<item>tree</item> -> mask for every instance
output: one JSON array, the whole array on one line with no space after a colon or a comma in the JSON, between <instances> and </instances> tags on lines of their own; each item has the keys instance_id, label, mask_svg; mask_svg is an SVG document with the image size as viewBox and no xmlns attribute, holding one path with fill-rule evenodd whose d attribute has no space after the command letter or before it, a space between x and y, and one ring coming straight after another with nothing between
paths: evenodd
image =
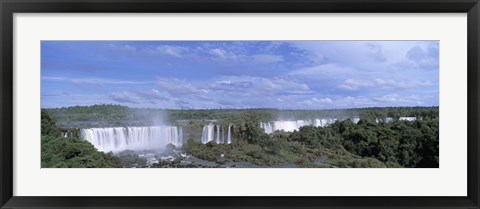
<instances>
[{"instance_id":1,"label":"tree","mask_svg":"<svg viewBox=\"0 0 480 209\"><path fill-rule=\"evenodd\" d=\"M41 115L41 164L43 168L59 167L68 168L91 168L112 167L116 167L115 160L111 153L107 154L98 151L93 145L86 141L76 138L65 138L61 136L60 132L56 126L55 121L47 112L42 110Z\"/></svg>"}]
</instances>

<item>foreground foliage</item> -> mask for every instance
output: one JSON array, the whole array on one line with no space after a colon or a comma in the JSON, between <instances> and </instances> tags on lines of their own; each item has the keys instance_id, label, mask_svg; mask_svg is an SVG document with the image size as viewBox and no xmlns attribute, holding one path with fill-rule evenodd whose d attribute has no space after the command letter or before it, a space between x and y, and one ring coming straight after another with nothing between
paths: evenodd
<instances>
[{"instance_id":1,"label":"foreground foliage","mask_svg":"<svg viewBox=\"0 0 480 209\"><path fill-rule=\"evenodd\" d=\"M116 162L111 153L107 154L98 151L93 145L86 141L76 138L65 138L61 136L61 134L57 128L54 120L49 116L47 112L42 110L41 115L41 168L101 168L116 167Z\"/></svg>"},{"instance_id":2,"label":"foreground foliage","mask_svg":"<svg viewBox=\"0 0 480 209\"><path fill-rule=\"evenodd\" d=\"M285 163L291 163L301 167L418 167L427 168L439 166L438 151L439 140L438 118L413 121L397 121L390 123L378 123L367 120L361 120L357 125L348 120L335 123L327 127L317 127L309 126L301 127L299 131L288 133L278 131L270 135L265 133L257 126L249 126L240 133L244 140L232 145L217 144L213 141L206 144L202 144L191 139L186 143L185 150L193 155L206 160L215 161L222 155L234 161L243 161L260 165L273 166Z\"/></svg>"},{"instance_id":3,"label":"foreground foliage","mask_svg":"<svg viewBox=\"0 0 480 209\"><path fill-rule=\"evenodd\" d=\"M439 166L439 118L438 107L406 107L368 108L341 110L285 110L263 109L228 110L171 110L130 108L117 105L94 105L42 110L42 167L133 167L146 163L135 153L127 152L114 156L99 152L90 144L77 138L61 138L55 122L48 114L55 116L65 123L79 121L106 121L137 120L141 121L148 117L165 117L172 124L180 124L185 132L190 130L198 135L184 142L183 149L190 154L203 160L214 161L221 164L227 161L252 163L261 167L280 167L284 166L307 167L340 167L344 168L377 167L435 168ZM280 117L286 119L307 119L327 117L361 117L357 125L348 120L338 121L326 127L305 126L294 132L277 131L267 135L258 123L273 120ZM232 125L232 133L233 143L228 145L211 142L203 144L198 141L203 126L213 120L218 124ZM398 120L399 117L417 117L417 121L406 121ZM391 123L378 120L387 117L393 118Z\"/></svg>"}]
</instances>

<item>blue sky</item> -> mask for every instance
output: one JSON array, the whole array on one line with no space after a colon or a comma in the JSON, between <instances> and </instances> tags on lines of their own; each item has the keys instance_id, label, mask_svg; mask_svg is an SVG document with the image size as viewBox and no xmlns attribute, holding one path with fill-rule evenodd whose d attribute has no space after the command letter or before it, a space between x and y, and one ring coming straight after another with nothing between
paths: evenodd
<instances>
[{"instance_id":1,"label":"blue sky","mask_svg":"<svg viewBox=\"0 0 480 209\"><path fill-rule=\"evenodd\" d=\"M400 106L439 106L439 41L433 41L41 41L41 104L44 108L100 104L118 104L134 107L181 109L256 108L300 109L319 109Z\"/></svg>"}]
</instances>

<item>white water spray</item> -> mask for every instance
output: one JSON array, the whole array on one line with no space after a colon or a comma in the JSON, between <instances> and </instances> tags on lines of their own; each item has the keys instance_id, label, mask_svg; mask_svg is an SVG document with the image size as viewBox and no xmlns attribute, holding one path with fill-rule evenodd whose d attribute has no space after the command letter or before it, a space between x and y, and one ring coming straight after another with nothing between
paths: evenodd
<instances>
[{"instance_id":1,"label":"white water spray","mask_svg":"<svg viewBox=\"0 0 480 209\"><path fill-rule=\"evenodd\" d=\"M177 147L181 147L183 142L182 136L183 138L182 127L178 128L175 126L148 126L144 127L116 127L94 128L89 128L81 129L80 133L83 139L89 141L96 148L100 151L107 152L117 152L125 150L139 150L164 149L167 144L172 144Z\"/></svg>"},{"instance_id":2,"label":"white water spray","mask_svg":"<svg viewBox=\"0 0 480 209\"><path fill-rule=\"evenodd\" d=\"M300 127L305 126L309 126L311 125L317 127L324 127L331 124L335 123L338 119L328 118L326 119L302 120L291 120L293 121L285 120L278 121L262 122L260 123L260 127L264 129L267 134L273 133L274 131L281 130L288 132L298 131Z\"/></svg>"},{"instance_id":3,"label":"white water spray","mask_svg":"<svg viewBox=\"0 0 480 209\"><path fill-rule=\"evenodd\" d=\"M204 144L214 140L218 144L226 144L224 143L230 144L231 142L231 129L232 125L228 126L227 140L225 143L225 130L223 126L219 125L208 124L203 127L202 134L201 142Z\"/></svg>"},{"instance_id":4,"label":"white water spray","mask_svg":"<svg viewBox=\"0 0 480 209\"><path fill-rule=\"evenodd\" d=\"M231 142L231 126L233 125L229 125L228 127L228 131L227 144L231 144L232 140Z\"/></svg>"}]
</instances>

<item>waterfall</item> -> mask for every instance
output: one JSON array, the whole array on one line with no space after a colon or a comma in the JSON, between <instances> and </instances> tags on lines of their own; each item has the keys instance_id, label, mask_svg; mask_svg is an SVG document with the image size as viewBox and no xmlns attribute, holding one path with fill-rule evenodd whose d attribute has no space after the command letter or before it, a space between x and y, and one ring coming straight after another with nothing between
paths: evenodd
<instances>
[{"instance_id":1,"label":"waterfall","mask_svg":"<svg viewBox=\"0 0 480 209\"><path fill-rule=\"evenodd\" d=\"M214 130L215 126L212 124L208 124L210 125L206 125L203 127L202 134L201 142L204 144L205 144L213 140L214 138Z\"/></svg>"},{"instance_id":2,"label":"waterfall","mask_svg":"<svg viewBox=\"0 0 480 209\"><path fill-rule=\"evenodd\" d=\"M229 125L228 128L228 133L227 144L231 144L231 126L233 125Z\"/></svg>"},{"instance_id":3,"label":"waterfall","mask_svg":"<svg viewBox=\"0 0 480 209\"><path fill-rule=\"evenodd\" d=\"M324 127L334 123L339 120L350 120L356 124L360 121L360 117L357 117L337 119L335 118L326 118L310 120L284 120L264 122L260 122L260 128L264 129L265 133L270 134L278 130L282 130L288 132L298 131L301 126L307 126ZM383 122L388 123L393 122L393 117L387 117L382 120L382 119L375 118L376 123ZM415 117L399 117L399 120L410 121L414 121L418 119Z\"/></svg>"},{"instance_id":4,"label":"waterfall","mask_svg":"<svg viewBox=\"0 0 480 209\"><path fill-rule=\"evenodd\" d=\"M264 129L267 134L273 133L274 129L271 123L269 122L263 123L265 122L261 122L260 125L260 127Z\"/></svg>"},{"instance_id":5,"label":"waterfall","mask_svg":"<svg viewBox=\"0 0 480 209\"><path fill-rule=\"evenodd\" d=\"M147 126L145 127L116 127L94 128L89 128L81 129L80 133L83 139L89 141L96 148L100 151L107 152L117 152L125 150L136 150L159 149L164 149L167 144L172 144L177 147L181 147L183 142L182 136L183 136L182 129L175 126Z\"/></svg>"},{"instance_id":6,"label":"waterfall","mask_svg":"<svg viewBox=\"0 0 480 209\"><path fill-rule=\"evenodd\" d=\"M300 127L305 126L309 126L311 125L317 127L324 127L334 123L338 120L337 119L331 118L323 118L325 119L303 120L284 120L278 121L262 122L260 123L260 127L264 129L265 133L269 134L275 132L273 131L282 130L288 132L298 131Z\"/></svg>"},{"instance_id":7,"label":"waterfall","mask_svg":"<svg viewBox=\"0 0 480 209\"><path fill-rule=\"evenodd\" d=\"M221 129L222 130L221 133L222 133L221 136L221 143L225 144L225 135L224 126L222 126Z\"/></svg>"},{"instance_id":8,"label":"waterfall","mask_svg":"<svg viewBox=\"0 0 480 209\"><path fill-rule=\"evenodd\" d=\"M276 121L264 122L260 123L260 127L264 129L266 133L270 134L271 133L278 130L282 130L288 132L292 132L299 129L300 127L304 126L313 125L314 122L307 120L295 120L293 121ZM315 121L315 123L321 123L316 121Z\"/></svg>"},{"instance_id":9,"label":"waterfall","mask_svg":"<svg viewBox=\"0 0 480 209\"><path fill-rule=\"evenodd\" d=\"M414 117L399 117L399 120L403 121L401 120L408 121L414 121L418 118Z\"/></svg>"},{"instance_id":10,"label":"waterfall","mask_svg":"<svg viewBox=\"0 0 480 209\"><path fill-rule=\"evenodd\" d=\"M218 125L208 124L203 127L202 134L201 142L204 144L214 140L218 144L230 144L231 142L231 125L228 126L227 141L225 141L225 130L224 126L220 125Z\"/></svg>"},{"instance_id":11,"label":"waterfall","mask_svg":"<svg viewBox=\"0 0 480 209\"><path fill-rule=\"evenodd\" d=\"M183 129L180 125L179 130L179 138L180 142L183 142Z\"/></svg>"},{"instance_id":12,"label":"waterfall","mask_svg":"<svg viewBox=\"0 0 480 209\"><path fill-rule=\"evenodd\" d=\"M216 125L216 131L217 129L216 136L216 143L219 144L220 144L220 126L218 125Z\"/></svg>"},{"instance_id":13,"label":"waterfall","mask_svg":"<svg viewBox=\"0 0 480 209\"><path fill-rule=\"evenodd\" d=\"M355 124L357 124L360 120L360 118L358 117L353 117L355 118L351 118L351 121Z\"/></svg>"}]
</instances>

